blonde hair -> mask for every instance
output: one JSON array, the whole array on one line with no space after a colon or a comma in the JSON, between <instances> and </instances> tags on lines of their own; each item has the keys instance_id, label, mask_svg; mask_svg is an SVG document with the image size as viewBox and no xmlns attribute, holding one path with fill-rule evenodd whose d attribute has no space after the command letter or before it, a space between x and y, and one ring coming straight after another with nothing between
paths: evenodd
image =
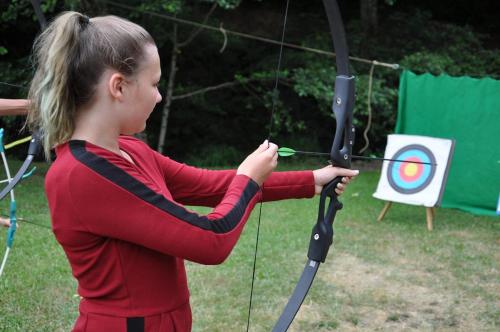
<instances>
[{"instance_id":1,"label":"blonde hair","mask_svg":"<svg viewBox=\"0 0 500 332\"><path fill-rule=\"evenodd\" d=\"M125 75L130 76L136 73L143 59L145 44L155 44L150 34L142 27L125 19L114 16L97 17L90 19L86 16L76 12L64 12L57 17L35 41L33 48L33 60L36 70L30 88L28 98L31 100L27 123L31 130L39 129L42 131L45 154L48 160L50 153L50 148L69 140L75 129L74 115L80 107L92 101L97 83L106 69L114 69Z\"/></svg>"}]
</instances>

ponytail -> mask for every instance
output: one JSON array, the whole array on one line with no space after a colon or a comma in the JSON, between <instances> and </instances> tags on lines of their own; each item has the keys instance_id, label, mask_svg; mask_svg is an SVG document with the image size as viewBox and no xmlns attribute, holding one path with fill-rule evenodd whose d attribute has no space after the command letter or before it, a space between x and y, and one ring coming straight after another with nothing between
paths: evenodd
<instances>
[{"instance_id":1,"label":"ponytail","mask_svg":"<svg viewBox=\"0 0 500 332\"><path fill-rule=\"evenodd\" d=\"M31 102L27 122L30 129L41 129L43 136L45 156L49 158L51 148L69 140L75 129L75 116L79 108L91 102L95 93L95 88L103 72L108 68L117 70L125 75L134 75L144 55L144 46L149 43L155 45L152 37L141 27L127 20L113 16L97 17L90 19L86 16L76 12L65 12L58 16L35 41L33 49L33 60L36 71L32 80L28 96Z\"/></svg>"}]
</instances>

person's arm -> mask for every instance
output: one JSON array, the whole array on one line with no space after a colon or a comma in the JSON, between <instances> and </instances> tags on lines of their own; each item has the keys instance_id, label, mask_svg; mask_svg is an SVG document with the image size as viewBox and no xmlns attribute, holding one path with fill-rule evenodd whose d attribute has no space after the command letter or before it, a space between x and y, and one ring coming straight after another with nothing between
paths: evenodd
<instances>
[{"instance_id":1,"label":"person's arm","mask_svg":"<svg viewBox=\"0 0 500 332\"><path fill-rule=\"evenodd\" d=\"M225 194L229 185L235 176L237 171L235 170L210 170L198 168L179 163L165 156L155 153L155 156L164 174L165 181L175 200L180 203L186 205L214 207L221 201ZM312 171L293 171L291 172L273 172L265 182L262 187L264 201L271 201L295 198L309 198L314 196L315 183Z\"/></svg>"},{"instance_id":2,"label":"person's arm","mask_svg":"<svg viewBox=\"0 0 500 332\"><path fill-rule=\"evenodd\" d=\"M88 171L81 167L77 167L64 176L68 183L49 177L46 186L55 234L59 241L69 246L81 244L73 238L75 233L92 235L117 239L139 245L164 254L185 259L202 264L220 264L228 257L237 241L244 226L254 206L261 196L258 185L246 176L242 175L235 176L221 202L212 211L205 215L200 215L167 198L149 187L145 178L132 176L112 167L107 169L98 167ZM61 186L67 189L61 190Z\"/></svg>"},{"instance_id":3,"label":"person's arm","mask_svg":"<svg viewBox=\"0 0 500 332\"><path fill-rule=\"evenodd\" d=\"M69 151L62 151L46 176L46 191L50 207L54 233L60 243L69 246L89 245L94 241L101 241L105 238L112 238L136 244L168 255L206 264L219 264L227 258L237 241L253 207L261 198L260 185L275 167L276 147L269 149L262 145L243 162L232 179L220 203L208 214L200 215L187 209L170 198L161 187L156 186L153 179L160 176L153 168L146 172L128 162L105 150L88 146L85 141L72 140L66 147ZM136 157L141 157L139 152Z\"/></svg>"},{"instance_id":4,"label":"person's arm","mask_svg":"<svg viewBox=\"0 0 500 332\"><path fill-rule=\"evenodd\" d=\"M13 115L26 115L28 110L29 102L27 99L0 99L0 116Z\"/></svg>"},{"instance_id":5,"label":"person's arm","mask_svg":"<svg viewBox=\"0 0 500 332\"><path fill-rule=\"evenodd\" d=\"M155 157L163 172L165 180L173 195L175 200L186 205L214 207L220 202L233 178L236 174L236 170L209 170L197 168L176 162L162 155L155 153ZM314 171L309 170L299 171L274 172L269 176L261 187L264 202L296 198L309 198L320 193L323 186L338 176L343 176L342 182L338 185L336 191L338 195L342 194L350 180L360 173L356 170L343 169L336 167L328 166Z\"/></svg>"}]
</instances>

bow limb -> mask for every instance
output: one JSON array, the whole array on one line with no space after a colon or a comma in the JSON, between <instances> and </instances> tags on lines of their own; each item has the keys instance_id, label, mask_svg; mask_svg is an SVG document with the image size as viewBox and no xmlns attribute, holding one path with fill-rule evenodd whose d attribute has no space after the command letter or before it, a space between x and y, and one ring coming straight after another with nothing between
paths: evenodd
<instances>
[{"instance_id":1,"label":"bow limb","mask_svg":"<svg viewBox=\"0 0 500 332\"><path fill-rule=\"evenodd\" d=\"M3 143L3 129L0 129L0 151L6 175L9 183L0 191L0 201L9 193L11 198L10 207L10 226L7 235L7 244L5 253L0 266L0 277L2 274L13 244L16 228L17 230L16 204L14 192L14 188L25 176L25 174L32 162L34 158L41 148L41 136L39 131L34 132L30 139L30 143L27 156L20 168L13 178L11 175L10 170L6 159L5 150ZM44 30L46 26L46 20L40 5L40 0L31 0L34 10L42 30Z\"/></svg>"},{"instance_id":2,"label":"bow limb","mask_svg":"<svg viewBox=\"0 0 500 332\"><path fill-rule=\"evenodd\" d=\"M335 82L335 91L332 108L336 121L336 129L330 154L330 160L333 165L345 168L351 168L352 149L354 142L355 131L352 123L354 103L354 77L350 75L348 52L343 24L336 0L323 0L330 28L336 56L337 75ZM338 177L323 187L320 197L318 216L316 224L313 228L308 251L308 260L294 291L273 329L273 332L287 331L307 294L312 284L321 263L325 261L330 247L333 241L333 224L336 214L342 207L335 190L337 184L341 182L342 178Z\"/></svg>"},{"instance_id":3,"label":"bow limb","mask_svg":"<svg viewBox=\"0 0 500 332\"><path fill-rule=\"evenodd\" d=\"M11 250L13 245L14 237L17 228L16 209L16 203L15 199L14 190L10 190L10 209L9 213L10 225L7 234L6 249L0 267L0 277L1 277ZM2 127L0 130L0 152L5 173L9 184L13 181L10 170L7 160L3 143L3 135L4 131Z\"/></svg>"},{"instance_id":4,"label":"bow limb","mask_svg":"<svg viewBox=\"0 0 500 332\"><path fill-rule=\"evenodd\" d=\"M0 201L20 182L31 164L34 158L41 148L41 130L37 130L32 133L28 150L27 156L22 165L15 175L12 179L12 181L9 181L8 185L3 188L0 193ZM40 5L40 1L36 0L31 1L38 19L42 30L46 27L46 20L41 9ZM3 144L2 149L3 151Z\"/></svg>"},{"instance_id":5,"label":"bow limb","mask_svg":"<svg viewBox=\"0 0 500 332\"><path fill-rule=\"evenodd\" d=\"M0 192L0 201L20 182L31 164L34 158L41 148L41 130L37 130L32 133L28 150L27 156L20 168L12 179ZM40 5L40 0L32 0L31 2L42 30L44 30L46 26L46 20ZM2 149L3 151L3 144Z\"/></svg>"},{"instance_id":6,"label":"bow limb","mask_svg":"<svg viewBox=\"0 0 500 332\"><path fill-rule=\"evenodd\" d=\"M0 195L0 200L2 200L23 178L25 174L30 166L34 158L39 151L41 147L41 138L39 132L34 132L30 141L28 149L28 153L26 158L20 168L12 179L12 181L9 181L7 185L1 190ZM3 151L3 144L2 149Z\"/></svg>"}]
</instances>

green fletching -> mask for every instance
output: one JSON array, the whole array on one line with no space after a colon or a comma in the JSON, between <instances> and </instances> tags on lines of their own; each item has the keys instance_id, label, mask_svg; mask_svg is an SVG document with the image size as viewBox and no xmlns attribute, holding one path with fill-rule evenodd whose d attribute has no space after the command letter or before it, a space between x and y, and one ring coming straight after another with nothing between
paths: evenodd
<instances>
[{"instance_id":1,"label":"green fletching","mask_svg":"<svg viewBox=\"0 0 500 332\"><path fill-rule=\"evenodd\" d=\"M293 156L296 152L296 151L290 148L284 147L282 147L278 149L278 155L281 157L286 157Z\"/></svg>"}]
</instances>

